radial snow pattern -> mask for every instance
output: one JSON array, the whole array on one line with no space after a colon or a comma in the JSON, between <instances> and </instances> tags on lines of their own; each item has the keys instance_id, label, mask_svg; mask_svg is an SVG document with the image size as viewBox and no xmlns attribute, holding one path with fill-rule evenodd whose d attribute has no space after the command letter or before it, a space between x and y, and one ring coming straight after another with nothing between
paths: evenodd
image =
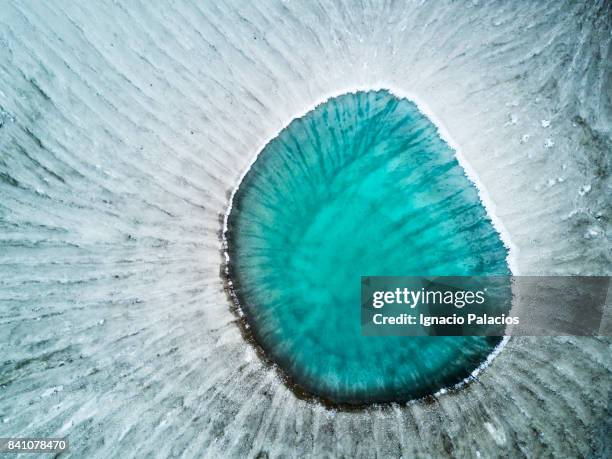
<instances>
[{"instance_id":1,"label":"radial snow pattern","mask_svg":"<svg viewBox=\"0 0 612 459\"><path fill-rule=\"evenodd\" d=\"M512 338L487 369L462 390L427 400L351 412L334 412L316 403L298 399L243 340L224 287L221 230L231 194L260 149L292 119L332 96L360 89L389 88L399 94L412 94L429 107L479 179L483 198L514 244L517 270L522 274L610 274L609 205L612 110L610 101L611 3L604 0L589 2L551 1L513 2L281 2L62 2L4 1L0 12L0 436L69 436L74 457L186 456L223 457L481 455L605 456L611 370L610 341L606 338Z\"/></svg>"}]
</instances>

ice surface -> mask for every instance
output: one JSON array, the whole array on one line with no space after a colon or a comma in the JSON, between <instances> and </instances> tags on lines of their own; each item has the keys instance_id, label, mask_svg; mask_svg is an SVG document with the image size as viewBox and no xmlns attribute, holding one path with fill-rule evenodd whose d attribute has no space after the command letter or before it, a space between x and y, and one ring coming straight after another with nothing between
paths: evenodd
<instances>
[{"instance_id":1,"label":"ice surface","mask_svg":"<svg viewBox=\"0 0 612 459\"><path fill-rule=\"evenodd\" d=\"M75 457L152 456L333 456L498 455L602 456L612 366L609 339L513 338L476 382L457 393L445 393L432 402L338 413L295 398L271 369L264 367L240 335L219 275L222 260L220 231L229 196L257 152L291 120L330 95L356 88L386 87L419 95L442 122L485 187L517 250L521 274L610 274L610 164L612 113L610 97L611 3L603 0L591 2L306 2L120 2L2 2L0 16L0 436L69 435Z\"/></svg>"},{"instance_id":2,"label":"ice surface","mask_svg":"<svg viewBox=\"0 0 612 459\"><path fill-rule=\"evenodd\" d=\"M345 94L331 99L304 116L295 120L263 149L234 193L224 235L227 246L227 273L232 283L231 294L249 324L246 337L260 346L264 354L283 370L283 378L291 377L291 386L334 403L367 404L384 401L409 401L464 382L501 342L501 338L469 337L379 337L361 335L361 275L399 274L408 275L509 275L508 252L480 200L478 191L458 162L456 152L442 140L435 125L411 101L381 90Z\"/></svg>"}]
</instances>

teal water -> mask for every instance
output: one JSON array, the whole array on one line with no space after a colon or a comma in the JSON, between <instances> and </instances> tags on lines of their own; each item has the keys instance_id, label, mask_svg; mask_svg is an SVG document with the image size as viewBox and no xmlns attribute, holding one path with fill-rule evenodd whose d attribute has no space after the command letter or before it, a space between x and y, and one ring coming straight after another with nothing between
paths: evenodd
<instances>
[{"instance_id":1,"label":"teal water","mask_svg":"<svg viewBox=\"0 0 612 459\"><path fill-rule=\"evenodd\" d=\"M414 399L460 382L484 361L498 343L500 338L472 337L366 337L360 333L360 276L392 276L509 274L504 246L480 202L475 186L467 179L451 148L440 138L434 125L411 101L395 97L385 90L348 94L329 100L304 116L295 120L264 148L235 193L226 236L231 263L230 276L253 337L268 355L300 389L332 402L357 404Z\"/></svg>"}]
</instances>

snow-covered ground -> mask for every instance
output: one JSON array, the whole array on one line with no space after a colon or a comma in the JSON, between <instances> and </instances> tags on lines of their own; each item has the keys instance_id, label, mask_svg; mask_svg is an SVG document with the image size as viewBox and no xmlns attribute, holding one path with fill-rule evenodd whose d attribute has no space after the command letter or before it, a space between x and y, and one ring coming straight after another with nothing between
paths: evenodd
<instances>
[{"instance_id":1,"label":"snow-covered ground","mask_svg":"<svg viewBox=\"0 0 612 459\"><path fill-rule=\"evenodd\" d=\"M456 393L442 394L433 402L338 413L296 398L242 339L223 287L221 233L230 195L258 151L291 120L328 96L357 88L388 88L418 97L457 145L488 196L490 208L516 247L516 268L522 274L611 274L610 212L612 131L611 78L612 4L602 1L464 2L335 2L331 1L183 2L43 2L14 0L0 6L0 436L69 436L74 457L153 456L315 456L520 455L598 456L603 455L612 368L609 338L513 338L476 381Z\"/></svg>"}]
</instances>

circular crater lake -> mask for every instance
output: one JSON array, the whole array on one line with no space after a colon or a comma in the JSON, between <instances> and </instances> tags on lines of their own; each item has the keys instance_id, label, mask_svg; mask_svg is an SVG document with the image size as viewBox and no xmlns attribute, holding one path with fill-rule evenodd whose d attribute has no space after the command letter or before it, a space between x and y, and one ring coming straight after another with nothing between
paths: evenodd
<instances>
[{"instance_id":1,"label":"circular crater lake","mask_svg":"<svg viewBox=\"0 0 612 459\"><path fill-rule=\"evenodd\" d=\"M500 337L432 337L362 336L360 322L360 276L416 276L509 275L507 251L478 196L478 190L466 176L453 150L440 136L435 125L411 101L381 90L351 93L332 98L291 123L265 146L235 192L225 234L229 259L228 270L234 295L250 333L270 361L279 367L292 387L331 403L359 405L415 399L459 383L469 376L499 344Z\"/></svg>"}]
</instances>

